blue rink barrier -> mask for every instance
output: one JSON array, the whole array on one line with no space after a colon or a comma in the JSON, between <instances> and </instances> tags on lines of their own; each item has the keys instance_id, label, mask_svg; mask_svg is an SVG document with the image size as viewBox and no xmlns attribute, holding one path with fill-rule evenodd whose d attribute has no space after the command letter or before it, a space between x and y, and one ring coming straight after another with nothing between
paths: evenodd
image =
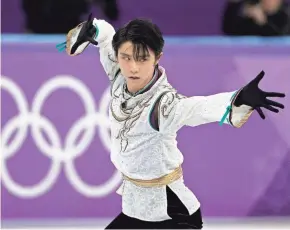
<instances>
[{"instance_id":1,"label":"blue rink barrier","mask_svg":"<svg viewBox=\"0 0 290 230\"><path fill-rule=\"evenodd\" d=\"M244 36L239 37L217 36L164 36L166 44L175 44L182 45L180 44L189 45L213 45L238 46L242 45L253 46L290 46L290 36L280 37L266 37ZM2 43L6 44L21 43L58 43L64 41L66 36L65 34L57 35L30 35L23 34L25 35L13 34L2 34L1 37Z\"/></svg>"}]
</instances>

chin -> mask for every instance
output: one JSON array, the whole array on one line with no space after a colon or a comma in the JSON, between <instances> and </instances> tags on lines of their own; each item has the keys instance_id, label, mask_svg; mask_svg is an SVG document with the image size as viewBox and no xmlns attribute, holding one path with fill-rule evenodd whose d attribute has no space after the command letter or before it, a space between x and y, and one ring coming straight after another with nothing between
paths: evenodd
<instances>
[{"instance_id":1,"label":"chin","mask_svg":"<svg viewBox=\"0 0 290 230\"><path fill-rule=\"evenodd\" d=\"M140 84L140 82L136 83L138 82L134 82L128 85L128 90L132 92L136 92L142 89L143 88L144 88L143 84Z\"/></svg>"}]
</instances>

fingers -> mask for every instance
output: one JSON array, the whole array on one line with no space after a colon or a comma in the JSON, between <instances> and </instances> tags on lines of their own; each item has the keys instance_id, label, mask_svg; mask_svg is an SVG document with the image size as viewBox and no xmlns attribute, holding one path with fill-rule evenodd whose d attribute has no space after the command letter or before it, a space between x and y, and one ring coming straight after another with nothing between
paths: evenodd
<instances>
[{"instance_id":1,"label":"fingers","mask_svg":"<svg viewBox=\"0 0 290 230\"><path fill-rule=\"evenodd\" d=\"M261 108L259 107L257 107L256 110L262 119L265 119L265 116Z\"/></svg>"},{"instance_id":2,"label":"fingers","mask_svg":"<svg viewBox=\"0 0 290 230\"><path fill-rule=\"evenodd\" d=\"M92 13L91 13L88 18L86 25L86 28L89 28L93 22Z\"/></svg>"},{"instance_id":3,"label":"fingers","mask_svg":"<svg viewBox=\"0 0 290 230\"><path fill-rule=\"evenodd\" d=\"M73 55L74 55L77 49L81 44L81 43L77 41L73 46L72 46L70 54Z\"/></svg>"},{"instance_id":4,"label":"fingers","mask_svg":"<svg viewBox=\"0 0 290 230\"><path fill-rule=\"evenodd\" d=\"M87 40L91 43L95 45L98 45L98 42L96 41L91 37L87 37Z\"/></svg>"},{"instance_id":5,"label":"fingers","mask_svg":"<svg viewBox=\"0 0 290 230\"><path fill-rule=\"evenodd\" d=\"M92 13L90 13L88 17L88 20L86 21L90 22L92 19Z\"/></svg>"},{"instance_id":6,"label":"fingers","mask_svg":"<svg viewBox=\"0 0 290 230\"><path fill-rule=\"evenodd\" d=\"M75 45L73 45L71 51L70 50L70 55L73 55L75 52L77 48Z\"/></svg>"},{"instance_id":7,"label":"fingers","mask_svg":"<svg viewBox=\"0 0 290 230\"><path fill-rule=\"evenodd\" d=\"M279 111L279 110L269 105L263 105L263 107L273 112L278 113Z\"/></svg>"},{"instance_id":8,"label":"fingers","mask_svg":"<svg viewBox=\"0 0 290 230\"><path fill-rule=\"evenodd\" d=\"M266 97L281 97L281 98L285 97L285 94L284 93L272 92L265 92Z\"/></svg>"},{"instance_id":9,"label":"fingers","mask_svg":"<svg viewBox=\"0 0 290 230\"><path fill-rule=\"evenodd\" d=\"M284 105L275 101L269 100L270 99L265 99L266 103L269 105L274 106L279 108L284 109Z\"/></svg>"},{"instance_id":10,"label":"fingers","mask_svg":"<svg viewBox=\"0 0 290 230\"><path fill-rule=\"evenodd\" d=\"M258 85L262 78L264 77L265 73L264 71L261 71L256 77L253 81L254 82Z\"/></svg>"}]
</instances>

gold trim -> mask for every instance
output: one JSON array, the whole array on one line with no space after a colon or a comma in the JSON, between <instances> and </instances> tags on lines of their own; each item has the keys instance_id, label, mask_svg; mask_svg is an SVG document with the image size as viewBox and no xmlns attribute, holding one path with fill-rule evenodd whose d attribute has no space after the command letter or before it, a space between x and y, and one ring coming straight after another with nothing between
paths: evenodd
<instances>
[{"instance_id":1,"label":"gold trim","mask_svg":"<svg viewBox=\"0 0 290 230\"><path fill-rule=\"evenodd\" d=\"M74 29L71 29L68 33L66 37L66 53L70 56L76 56L76 54L72 54L70 53L71 51L71 40L72 36L74 33L76 29L77 28L72 28Z\"/></svg>"},{"instance_id":2,"label":"gold trim","mask_svg":"<svg viewBox=\"0 0 290 230\"><path fill-rule=\"evenodd\" d=\"M71 54L71 40L72 38L80 27L84 25L84 23L86 23L86 21L79 24L74 28L69 31L66 37L66 53L70 56L76 56L80 54L89 44L89 42L87 42L86 46L84 48L81 52L77 53L76 51L74 54Z\"/></svg>"},{"instance_id":3,"label":"gold trim","mask_svg":"<svg viewBox=\"0 0 290 230\"><path fill-rule=\"evenodd\" d=\"M247 121L254 111L252 108L241 120L237 125L234 125L234 127L239 128L241 128Z\"/></svg>"},{"instance_id":4,"label":"gold trim","mask_svg":"<svg viewBox=\"0 0 290 230\"><path fill-rule=\"evenodd\" d=\"M180 166L170 173L164 176L157 178L149 180L145 180L135 179L130 178L124 175L123 176L124 180L127 180L138 186L143 187L159 187L170 184L171 183L177 180L182 177L183 174L182 167Z\"/></svg>"}]
</instances>

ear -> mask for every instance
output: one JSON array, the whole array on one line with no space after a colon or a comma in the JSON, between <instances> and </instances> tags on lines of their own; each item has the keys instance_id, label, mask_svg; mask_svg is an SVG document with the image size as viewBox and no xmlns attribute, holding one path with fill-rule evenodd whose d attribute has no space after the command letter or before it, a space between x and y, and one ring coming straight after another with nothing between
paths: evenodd
<instances>
[{"instance_id":1,"label":"ear","mask_svg":"<svg viewBox=\"0 0 290 230\"><path fill-rule=\"evenodd\" d=\"M155 64L156 66L159 62L163 54L163 52L161 52L156 58Z\"/></svg>"}]
</instances>

